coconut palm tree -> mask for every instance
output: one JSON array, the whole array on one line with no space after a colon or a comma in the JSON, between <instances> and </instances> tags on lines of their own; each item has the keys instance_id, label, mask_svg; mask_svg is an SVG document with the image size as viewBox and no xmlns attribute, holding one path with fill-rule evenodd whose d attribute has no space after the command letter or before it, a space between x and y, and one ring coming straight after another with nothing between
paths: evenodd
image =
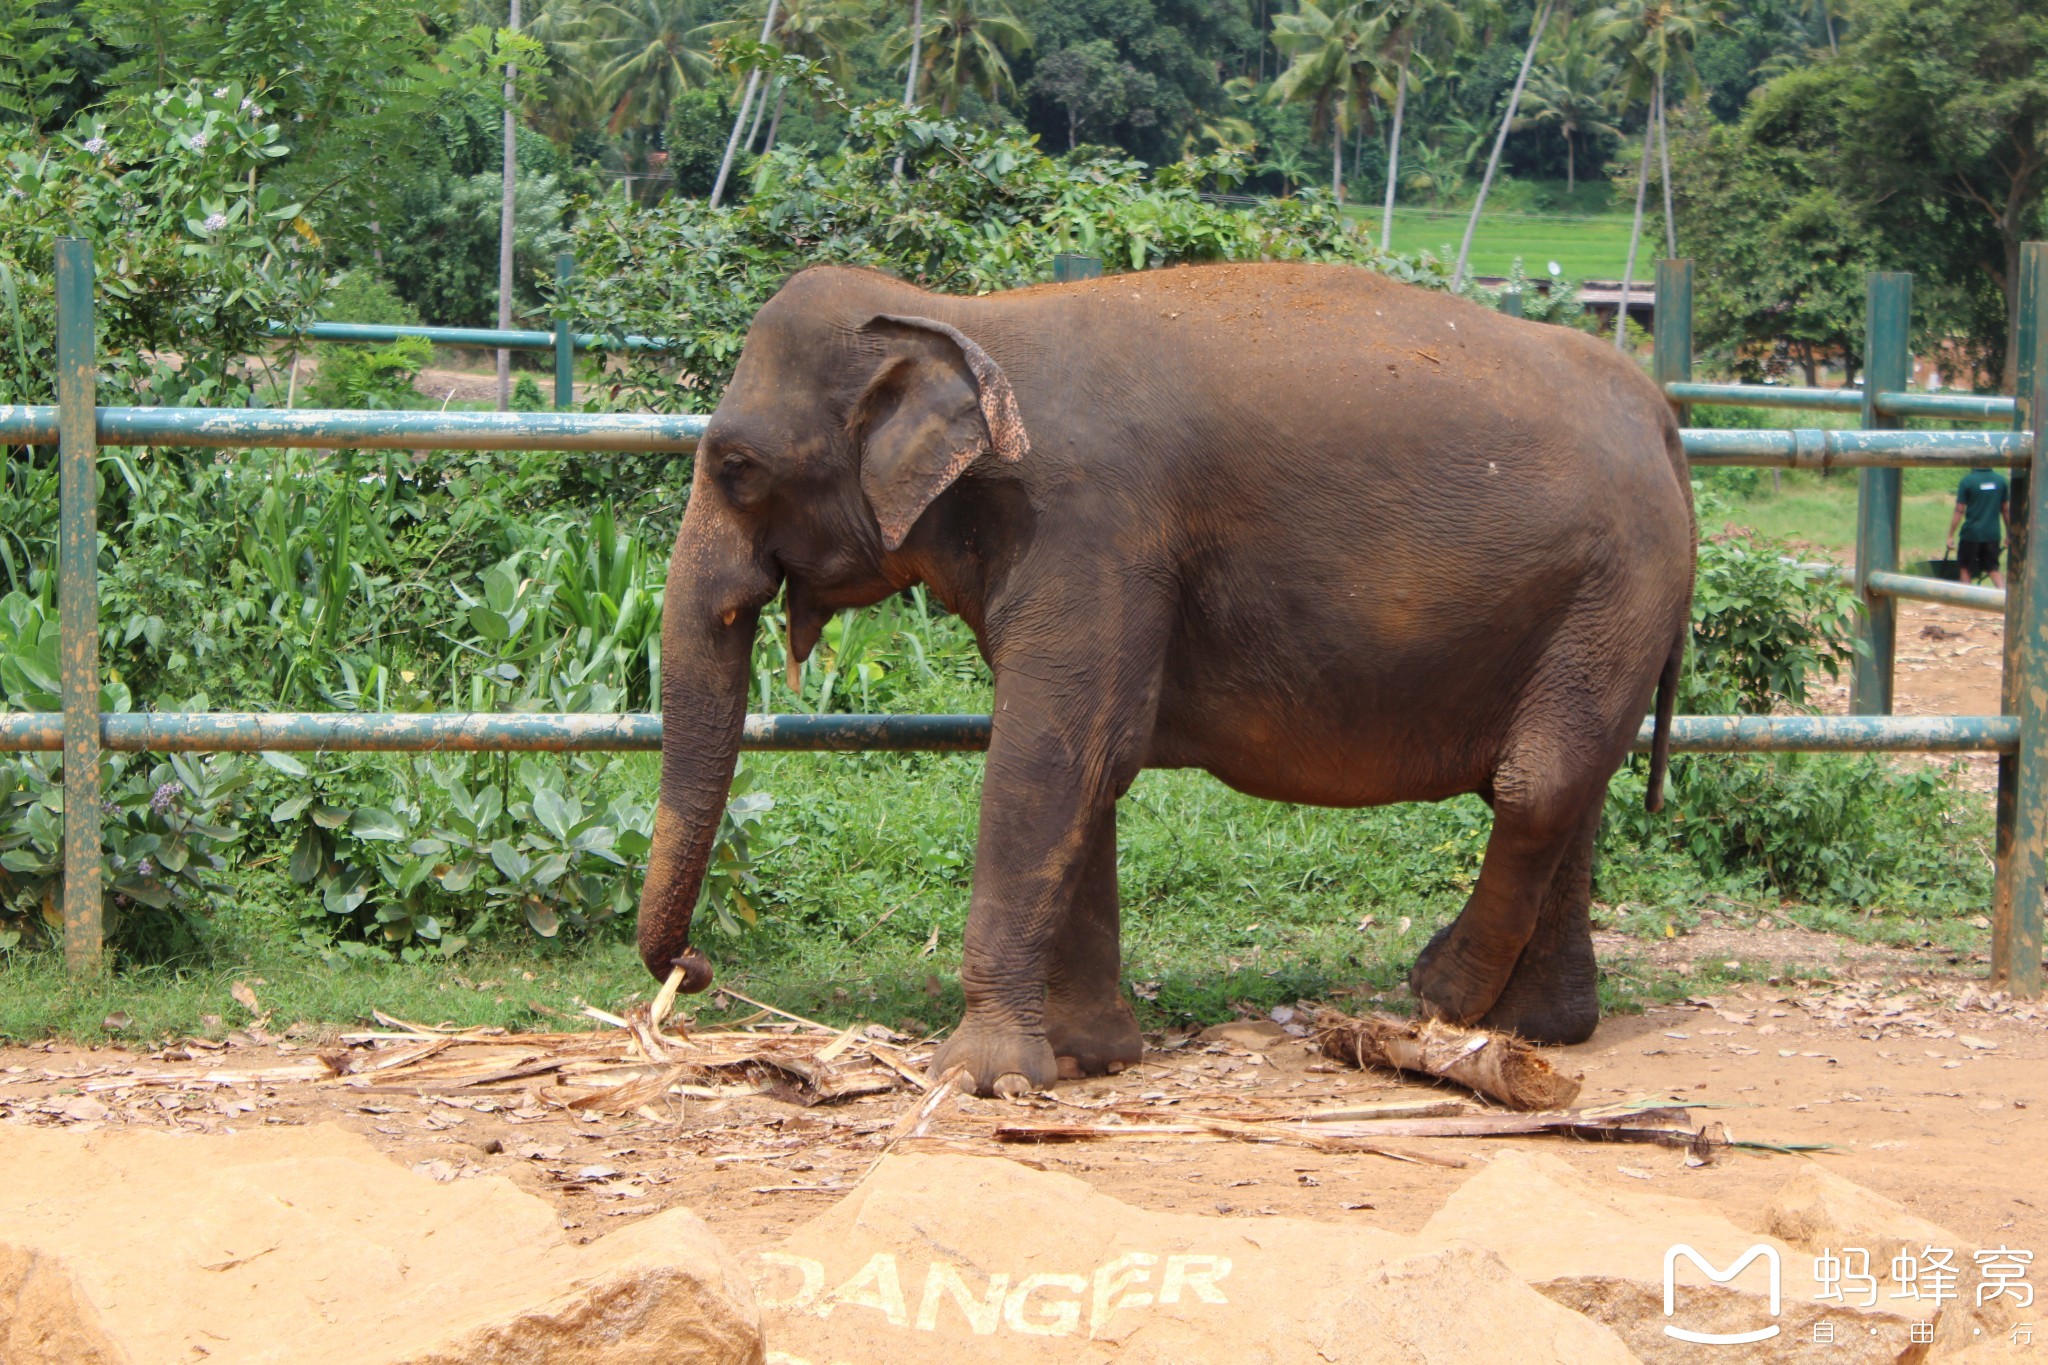
<instances>
[{"instance_id":1,"label":"coconut palm tree","mask_svg":"<svg viewBox=\"0 0 2048 1365\"><path fill-rule=\"evenodd\" d=\"M1531 32L1518 73L1494 138L1480 186L1471 209L1453 275L1452 289L1456 289L1463 283L1471 245L1482 210L1498 168L1506 137L1515 124L1517 113L1537 50L1558 0L1542 0L1531 26Z\"/></svg>"},{"instance_id":2,"label":"coconut palm tree","mask_svg":"<svg viewBox=\"0 0 2048 1365\"><path fill-rule=\"evenodd\" d=\"M1356 120L1365 114L1373 97L1390 94L1382 59L1384 36L1379 21L1367 17L1359 4L1326 11L1313 0L1302 0L1298 12L1273 18L1273 43L1290 60L1271 86L1268 97L1277 103L1303 103L1309 106L1312 136L1328 131L1332 149L1332 194L1341 204L1343 197L1343 142Z\"/></svg>"},{"instance_id":3,"label":"coconut palm tree","mask_svg":"<svg viewBox=\"0 0 2048 1365\"><path fill-rule=\"evenodd\" d=\"M1625 320L1641 226L1653 139L1660 147L1668 255L1676 256L1675 231L1665 110L1667 85L1675 74L1686 96L1698 94L1699 80L1692 56L1698 37L1716 21L1709 0L1621 0L1594 15L1592 39L1609 45L1619 60L1622 98L1630 105L1645 105L1647 112L1630 242L1622 283L1615 335L1617 349L1625 345Z\"/></svg>"},{"instance_id":4,"label":"coconut palm tree","mask_svg":"<svg viewBox=\"0 0 2048 1365\"><path fill-rule=\"evenodd\" d=\"M799 56L820 64L833 79L844 85L852 83L850 50L870 29L855 0L780 0L766 40L784 54ZM774 88L772 116L767 114L769 100L765 95L755 112L754 127L748 134L747 145L751 147L763 117L767 115L767 135L759 150L765 154L775 143L786 92L779 80ZM755 36L761 24L755 17L744 13L705 27L709 39Z\"/></svg>"},{"instance_id":5,"label":"coconut palm tree","mask_svg":"<svg viewBox=\"0 0 2048 1365\"><path fill-rule=\"evenodd\" d=\"M709 31L698 15L695 0L609 0L587 10L588 48L598 59L597 90L608 110L607 127L615 134L630 121L657 127L665 124L673 99L710 76Z\"/></svg>"},{"instance_id":6,"label":"coconut palm tree","mask_svg":"<svg viewBox=\"0 0 2048 1365\"><path fill-rule=\"evenodd\" d=\"M1433 71L1432 59L1463 46L1471 33L1464 11L1455 0L1374 0L1374 19L1382 34L1382 62L1393 74L1393 116L1389 139L1389 155L1380 246L1390 248L1393 209L1399 174L1399 155L1407 92L1411 83L1417 83Z\"/></svg>"},{"instance_id":7,"label":"coconut palm tree","mask_svg":"<svg viewBox=\"0 0 2048 1365\"><path fill-rule=\"evenodd\" d=\"M1620 130L1610 121L1614 100L1614 72L1603 53L1588 44L1583 26L1567 26L1544 54L1524 97L1525 115L1517 120L1517 130L1535 127L1553 127L1564 137L1567 154L1568 190L1576 188L1575 147L1578 137L1620 136Z\"/></svg>"},{"instance_id":8,"label":"coconut palm tree","mask_svg":"<svg viewBox=\"0 0 2048 1365\"><path fill-rule=\"evenodd\" d=\"M1291 198L1295 184L1306 180L1310 170L1309 166L1299 153L1291 148L1274 150L1267 158L1260 161L1254 168L1256 173L1277 175L1281 181L1281 198Z\"/></svg>"},{"instance_id":9,"label":"coconut palm tree","mask_svg":"<svg viewBox=\"0 0 2048 1365\"><path fill-rule=\"evenodd\" d=\"M923 9L921 30L908 27L891 40L883 55L890 64L908 61L913 47L920 49L918 82L940 91L942 113L952 115L963 91L972 90L991 102L1016 91L1015 80L1007 59L1030 50L1034 41L1025 26L998 0L940 0L936 6Z\"/></svg>"}]
</instances>

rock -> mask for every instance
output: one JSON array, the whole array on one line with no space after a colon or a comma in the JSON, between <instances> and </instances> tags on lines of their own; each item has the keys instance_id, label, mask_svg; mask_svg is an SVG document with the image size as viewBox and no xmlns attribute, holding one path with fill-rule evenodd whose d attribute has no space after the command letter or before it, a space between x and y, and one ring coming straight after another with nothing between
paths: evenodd
<instances>
[{"instance_id":1,"label":"rock","mask_svg":"<svg viewBox=\"0 0 2048 1365\"><path fill-rule=\"evenodd\" d=\"M1492 1252L1470 1247L1424 1247L1417 1240L1377 1230L1275 1218L1229 1218L1148 1212L1095 1192L1081 1181L998 1158L917 1155L888 1157L859 1189L772 1250L750 1258L774 1362L787 1365L1024 1365L1078 1362L1159 1365L1228 1360L1235 1365L1321 1361L1347 1364L1625 1362L1635 1359L1612 1332L1530 1291Z\"/></svg>"},{"instance_id":2,"label":"rock","mask_svg":"<svg viewBox=\"0 0 2048 1365\"><path fill-rule=\"evenodd\" d=\"M1704 1202L1594 1182L1555 1155L1507 1150L1458 1189L1418 1235L1426 1244L1483 1246L1497 1253L1512 1270L1553 1301L1614 1329L1643 1362L1699 1365L1703 1346L1667 1335L1667 1328L1706 1334L1776 1333L1751 1343L1718 1345L1710 1352L1715 1362L1775 1362L1813 1358L1830 1362L1902 1362L1919 1360L1926 1349L1908 1341L1913 1323L1933 1317L1933 1305L1888 1299L1883 1267L1872 1261L1878 1297L1875 1308L1855 1306L1865 1295L1845 1295L1843 1303L1819 1301L1813 1255L1779 1240L1742 1230ZM1725 1272L1760 1243L1770 1250L1725 1284L1709 1284L1709 1274L1681 1253L1674 1261L1674 1313L1664 1314L1665 1262L1673 1246L1686 1246L1718 1272ZM1779 1266L1780 1304L1774 1315L1769 1300L1769 1260L1774 1253ZM1816 1326L1831 1321L1834 1344L1816 1344Z\"/></svg>"},{"instance_id":3,"label":"rock","mask_svg":"<svg viewBox=\"0 0 2048 1365\"><path fill-rule=\"evenodd\" d=\"M362 1139L332 1124L206 1137L105 1130L91 1134L0 1125L0 1360L10 1365L127 1365L128 1361L303 1362L307 1365L671 1365L672 1361L746 1365L764 1360L757 1310L742 1270L692 1212L676 1208L579 1247L568 1241L547 1204L495 1176L436 1183L389 1161Z\"/></svg>"},{"instance_id":4,"label":"rock","mask_svg":"<svg viewBox=\"0 0 2048 1365\"><path fill-rule=\"evenodd\" d=\"M1771 1234L1810 1253L1829 1248L1860 1247L1869 1250L1873 1263L1881 1260L1888 1265L1901 1248L1910 1246L1915 1251L1930 1246L1964 1249L1965 1242L1955 1234L1913 1214L1896 1201L1844 1178L1809 1160L1785 1184L1764 1208L1764 1225Z\"/></svg>"}]
</instances>

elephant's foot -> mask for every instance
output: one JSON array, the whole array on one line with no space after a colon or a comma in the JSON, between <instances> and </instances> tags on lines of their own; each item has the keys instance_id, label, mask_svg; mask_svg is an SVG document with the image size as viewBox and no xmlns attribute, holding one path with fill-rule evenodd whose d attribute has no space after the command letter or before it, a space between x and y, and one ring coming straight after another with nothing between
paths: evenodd
<instances>
[{"instance_id":1,"label":"elephant's foot","mask_svg":"<svg viewBox=\"0 0 2048 1365\"><path fill-rule=\"evenodd\" d=\"M1477 1023L1494 1005L1506 984L1501 975L1474 961L1458 931L1460 922L1454 921L1437 932L1421 952L1410 972L1409 985L1425 1016L1461 1026Z\"/></svg>"},{"instance_id":2,"label":"elephant's foot","mask_svg":"<svg viewBox=\"0 0 2048 1365\"><path fill-rule=\"evenodd\" d=\"M1056 1058L1058 1074L1062 1080L1118 1073L1141 1060L1145 1044L1130 1004L1114 988L1108 998L1083 1001L1063 1001L1056 995L1049 997L1046 1008L1046 1035Z\"/></svg>"},{"instance_id":3,"label":"elephant's foot","mask_svg":"<svg viewBox=\"0 0 2048 1365\"><path fill-rule=\"evenodd\" d=\"M1560 1045L1584 1042L1598 1025L1597 970L1588 921L1583 912L1561 924L1545 923L1523 953L1500 996L1479 1021L1482 1026L1515 1034L1534 1043Z\"/></svg>"},{"instance_id":4,"label":"elephant's foot","mask_svg":"<svg viewBox=\"0 0 2048 1365\"><path fill-rule=\"evenodd\" d=\"M1043 1033L992 1024L980 1024L969 1019L936 1052L927 1072L935 1082L956 1066L966 1068L961 1084L978 1096L1015 1096L1048 1088L1058 1076L1059 1068L1053 1048Z\"/></svg>"}]
</instances>

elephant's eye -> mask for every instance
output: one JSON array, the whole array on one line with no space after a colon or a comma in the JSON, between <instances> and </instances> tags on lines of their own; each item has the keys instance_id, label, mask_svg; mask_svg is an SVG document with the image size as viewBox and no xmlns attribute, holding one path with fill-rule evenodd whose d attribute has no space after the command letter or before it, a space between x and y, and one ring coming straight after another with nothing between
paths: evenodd
<instances>
[{"instance_id":1,"label":"elephant's eye","mask_svg":"<svg viewBox=\"0 0 2048 1365\"><path fill-rule=\"evenodd\" d=\"M718 452L716 478L728 501L739 510L755 510L766 500L770 486L769 472L764 463L752 452L736 447L726 447Z\"/></svg>"}]
</instances>

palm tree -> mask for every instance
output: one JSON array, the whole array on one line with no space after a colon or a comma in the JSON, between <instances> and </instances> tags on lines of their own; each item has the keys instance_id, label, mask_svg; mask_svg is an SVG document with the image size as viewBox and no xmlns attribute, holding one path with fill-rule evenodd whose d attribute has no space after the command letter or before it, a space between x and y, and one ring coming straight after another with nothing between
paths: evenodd
<instances>
[{"instance_id":1,"label":"palm tree","mask_svg":"<svg viewBox=\"0 0 2048 1365\"><path fill-rule=\"evenodd\" d=\"M1387 94L1387 81L1380 57L1385 44L1378 21L1364 17L1360 4L1326 12L1313 0L1302 0L1298 12L1273 18L1273 42L1291 62L1274 80L1268 97L1278 103L1306 103L1310 108L1312 136L1328 131L1332 149L1332 194L1340 204L1343 199L1343 139L1374 96Z\"/></svg>"},{"instance_id":2,"label":"palm tree","mask_svg":"<svg viewBox=\"0 0 2048 1365\"><path fill-rule=\"evenodd\" d=\"M1418 82L1431 71L1431 57L1463 45L1470 34L1467 20L1456 0L1376 0L1379 13L1375 16L1383 37L1383 62L1394 69L1394 102L1380 248L1390 249L1393 208L1399 175L1399 154L1407 93L1411 80Z\"/></svg>"},{"instance_id":3,"label":"palm tree","mask_svg":"<svg viewBox=\"0 0 2048 1365\"><path fill-rule=\"evenodd\" d=\"M1260 174L1270 173L1279 176L1282 188L1281 198L1291 198L1294 184L1307 178L1309 167L1297 151L1289 149L1275 149L1271 155L1257 164L1253 169Z\"/></svg>"},{"instance_id":4,"label":"palm tree","mask_svg":"<svg viewBox=\"0 0 2048 1365\"><path fill-rule=\"evenodd\" d=\"M1587 43L1583 28L1566 27L1535 72L1525 98L1526 115L1517 121L1517 128L1555 127L1565 139L1569 189L1575 189L1575 139L1581 136L1620 136L1620 130L1609 120L1613 104L1613 70L1602 54Z\"/></svg>"},{"instance_id":5,"label":"palm tree","mask_svg":"<svg viewBox=\"0 0 2048 1365\"><path fill-rule=\"evenodd\" d=\"M998 0L942 0L937 13L924 12L922 29L907 28L890 42L883 56L892 64L908 60L913 47L920 49L918 78L942 92L941 111L951 116L963 91L972 90L991 102L1016 89L1008 58L1030 50L1033 41L1028 29Z\"/></svg>"},{"instance_id":6,"label":"palm tree","mask_svg":"<svg viewBox=\"0 0 2048 1365\"><path fill-rule=\"evenodd\" d=\"M1686 95L1698 94L1699 80L1692 53L1700 32L1715 22L1707 0L1622 0L1594 15L1594 40L1610 44L1620 60L1624 101L1648 106L1630 243L1622 282L1615 335L1617 349L1625 345L1625 323L1634 262L1639 241L1653 138L1661 147L1668 255L1676 256L1665 98L1669 76L1676 74Z\"/></svg>"},{"instance_id":7,"label":"palm tree","mask_svg":"<svg viewBox=\"0 0 2048 1365\"><path fill-rule=\"evenodd\" d=\"M767 40L783 53L798 56L820 64L833 79L844 85L851 83L850 49L870 28L853 0L780 0ZM749 16L739 16L706 26L705 33L712 39L752 35L757 22ZM768 119L768 133L760 149L764 155L775 143L786 92L779 80L775 89L773 114ZM768 105L766 95L755 112L755 126L746 139L750 147Z\"/></svg>"},{"instance_id":8,"label":"palm tree","mask_svg":"<svg viewBox=\"0 0 2048 1365\"><path fill-rule=\"evenodd\" d=\"M611 0L593 7L587 14L589 49L602 61L596 78L599 96L609 108L607 127L616 134L629 120L654 127L665 124L674 98L709 77L708 28L697 17L694 0Z\"/></svg>"},{"instance_id":9,"label":"palm tree","mask_svg":"<svg viewBox=\"0 0 2048 1365\"><path fill-rule=\"evenodd\" d=\"M1471 245L1481 213L1499 164L1506 137L1515 123L1518 109L1539 45L1556 5L1556 0L1542 0L1532 25L1529 40L1489 155L1485 171L1469 216L1453 276L1452 287L1455 291L1463 282Z\"/></svg>"}]
</instances>

